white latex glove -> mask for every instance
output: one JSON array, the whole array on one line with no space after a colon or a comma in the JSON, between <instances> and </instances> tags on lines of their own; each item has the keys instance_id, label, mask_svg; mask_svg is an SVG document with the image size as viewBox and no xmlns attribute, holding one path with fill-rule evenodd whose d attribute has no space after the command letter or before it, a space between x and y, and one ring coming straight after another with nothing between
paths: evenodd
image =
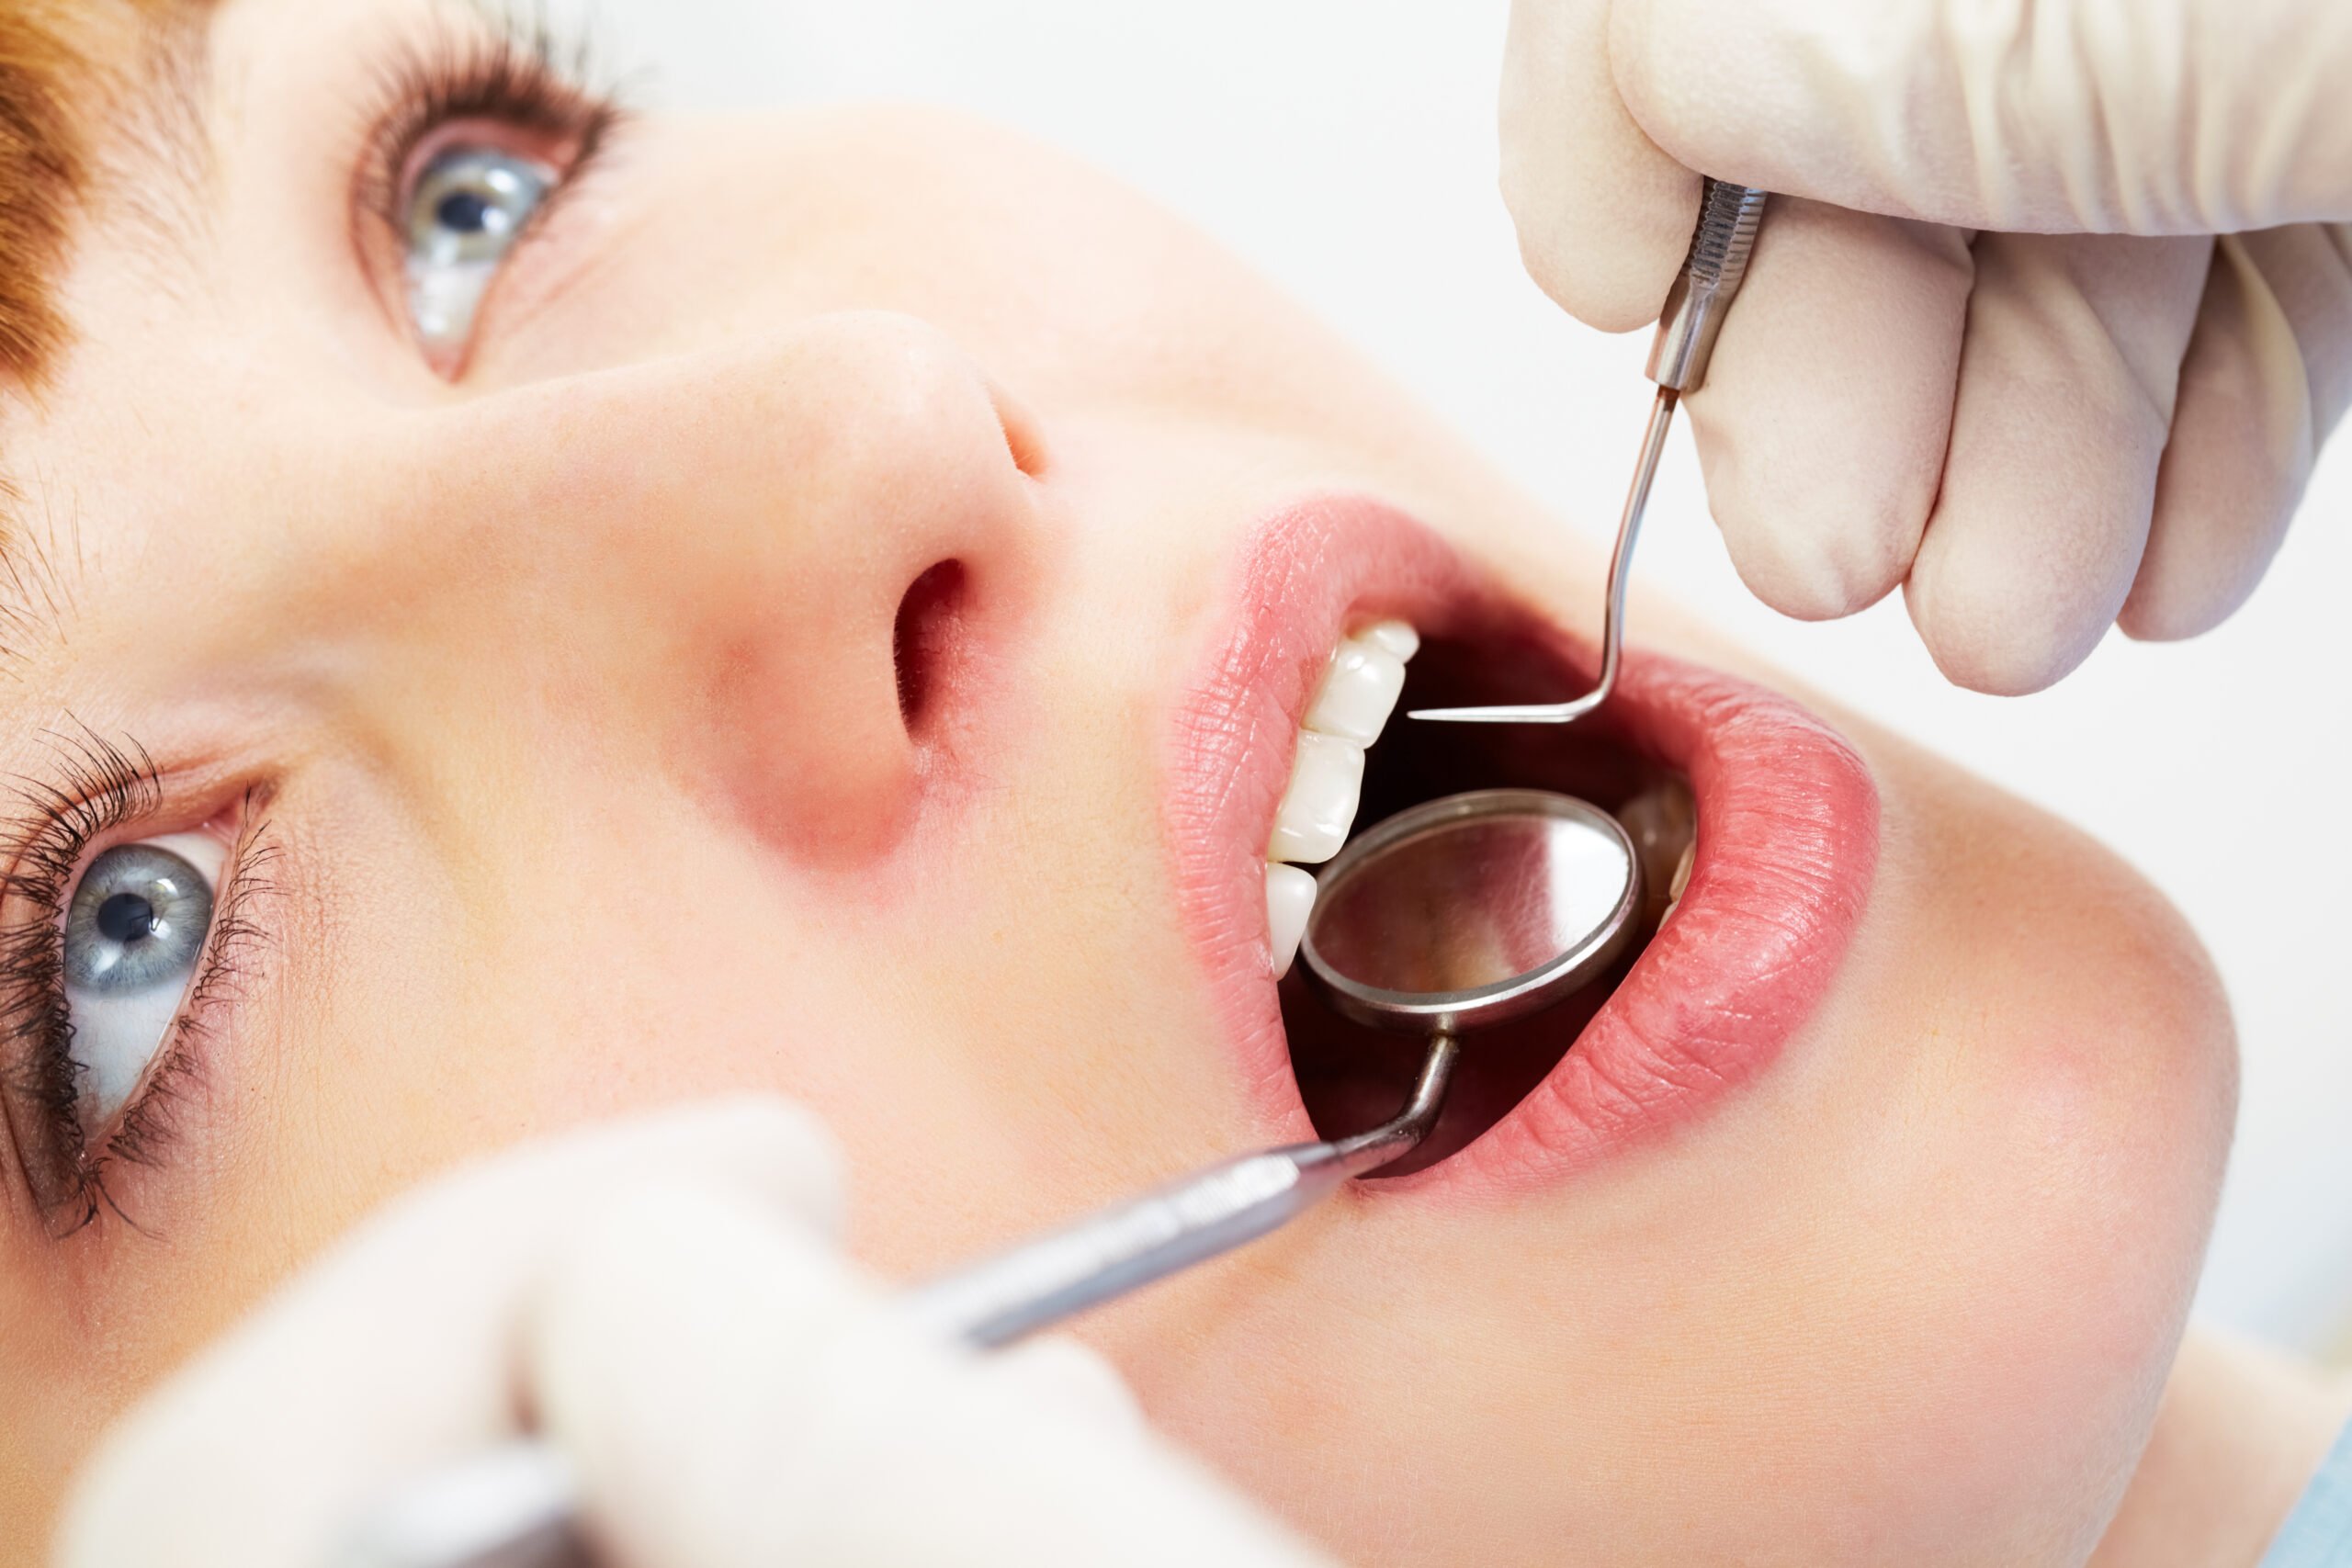
<instances>
[{"instance_id":1,"label":"white latex glove","mask_svg":"<svg viewBox=\"0 0 2352 1568\"><path fill-rule=\"evenodd\" d=\"M982 1359L922 1339L831 1247L836 1161L815 1122L775 1102L748 1101L612 1127L509 1155L400 1201L119 1426L83 1477L59 1538L61 1568L319 1568L358 1511L408 1477L516 1433L526 1413L577 1465L599 1556L620 1568L770 1568L779 1563L868 1568L1093 1568L1103 1563L1298 1568L1323 1562L1149 1435L1108 1366L1067 1340Z\"/></svg>"},{"instance_id":2,"label":"white latex glove","mask_svg":"<svg viewBox=\"0 0 2352 1568\"><path fill-rule=\"evenodd\" d=\"M1505 186L1532 273L1575 316L1614 332L1654 320L1690 242L1701 172L1776 192L1744 292L1728 318L1705 389L1689 400L1713 507L1742 577L1769 604L1805 619L1849 615L1904 583L1914 622L1943 671L1961 684L2001 694L2039 690L2075 668L2114 621L2138 637L2184 637L2211 627L2245 602L2276 550L2324 438L2352 397L2352 6L2342 0L1515 0L1502 113Z\"/></svg>"}]
</instances>

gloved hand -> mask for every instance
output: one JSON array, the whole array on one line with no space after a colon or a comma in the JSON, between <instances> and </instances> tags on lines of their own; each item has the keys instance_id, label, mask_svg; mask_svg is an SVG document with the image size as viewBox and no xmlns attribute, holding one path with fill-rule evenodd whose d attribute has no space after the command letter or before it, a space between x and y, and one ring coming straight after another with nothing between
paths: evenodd
<instances>
[{"instance_id":1,"label":"gloved hand","mask_svg":"<svg viewBox=\"0 0 2352 1568\"><path fill-rule=\"evenodd\" d=\"M406 1198L374 1220L115 1429L81 1481L59 1540L61 1568L320 1568L359 1511L409 1476L514 1434L525 1411L578 1467L599 1558L623 1568L765 1568L783 1562L966 1568L1116 1563L1298 1568L1323 1562L1149 1435L1109 1368L1069 1341L980 1359L921 1338L831 1247L836 1162L813 1122L772 1101L652 1117L514 1153Z\"/></svg>"},{"instance_id":2,"label":"gloved hand","mask_svg":"<svg viewBox=\"0 0 2352 1568\"><path fill-rule=\"evenodd\" d=\"M2245 602L2276 550L2324 437L2352 400L2352 5L2268 0L1514 0L1502 116L1505 189L1535 279L1575 316L1611 331L1653 320L1684 256L1704 174L1776 192L1743 294L1729 316L1705 388L1689 400L1713 507L1742 577L1769 604L1805 619L1843 616L1904 583L1913 620L1944 672L1961 684L2000 694L2039 690L2075 668L2114 621L2138 637L2183 637L2213 626Z\"/></svg>"}]
</instances>

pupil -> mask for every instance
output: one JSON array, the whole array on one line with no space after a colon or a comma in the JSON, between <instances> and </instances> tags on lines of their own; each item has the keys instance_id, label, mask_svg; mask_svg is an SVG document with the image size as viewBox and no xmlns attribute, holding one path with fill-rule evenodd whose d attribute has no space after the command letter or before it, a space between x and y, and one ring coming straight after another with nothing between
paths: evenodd
<instances>
[{"instance_id":1,"label":"pupil","mask_svg":"<svg viewBox=\"0 0 2352 1568\"><path fill-rule=\"evenodd\" d=\"M487 228L492 209L488 201L475 192L460 191L445 196L435 209L437 221L445 228L462 233L481 233Z\"/></svg>"},{"instance_id":2,"label":"pupil","mask_svg":"<svg viewBox=\"0 0 2352 1568\"><path fill-rule=\"evenodd\" d=\"M126 945L144 940L153 934L156 922L154 907L145 897L133 893L120 893L105 899L97 912L96 922L101 934L109 941Z\"/></svg>"}]
</instances>

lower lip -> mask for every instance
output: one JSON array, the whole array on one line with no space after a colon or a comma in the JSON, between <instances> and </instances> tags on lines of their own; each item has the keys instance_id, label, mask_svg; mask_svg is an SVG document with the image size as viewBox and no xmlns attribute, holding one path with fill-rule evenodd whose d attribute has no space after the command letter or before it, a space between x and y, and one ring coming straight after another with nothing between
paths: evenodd
<instances>
[{"instance_id":1,"label":"lower lip","mask_svg":"<svg viewBox=\"0 0 2352 1568\"><path fill-rule=\"evenodd\" d=\"M1683 901L1554 1071L1496 1125L1458 1155L1384 1189L1512 1191L1543 1187L1703 1111L1770 1064L1826 991L1850 942L1876 869L1879 800L1865 765L1847 743L1796 704L1740 681L1661 658L1629 657L1611 704L1621 734L1689 777L1698 804L1700 842ZM1313 1135L1294 1077L1264 942L1263 846L1289 774L1296 730L1330 649L1353 622L1397 615L1436 637L1507 626L1512 635L1551 643L1573 667L1572 640L1477 579L1442 541L1417 523L1375 502L1338 497L1295 506L1261 528L1238 575L1226 636L1174 724L1170 815L1179 906L1208 967L1213 995L1272 1141Z\"/></svg>"}]
</instances>

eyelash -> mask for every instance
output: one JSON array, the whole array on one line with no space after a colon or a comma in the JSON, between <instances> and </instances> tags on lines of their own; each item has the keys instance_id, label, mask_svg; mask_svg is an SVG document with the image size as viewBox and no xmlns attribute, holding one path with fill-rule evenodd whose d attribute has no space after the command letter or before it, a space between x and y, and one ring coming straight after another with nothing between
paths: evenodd
<instances>
[{"instance_id":1,"label":"eyelash","mask_svg":"<svg viewBox=\"0 0 2352 1568\"><path fill-rule=\"evenodd\" d=\"M219 1006L232 997L253 947L266 939L251 906L273 887L266 873L277 855L253 796L188 992L140 1087L99 1143L81 1122L80 1068L72 1056L73 1026L62 983L63 912L86 856L98 839L155 815L164 796L159 773L144 750L86 732L52 738L62 765L58 782L21 781L20 795L29 820L15 837L23 845L4 891L8 901L30 907L25 916L0 922L0 1034L16 1103L28 1108L34 1123L20 1140L36 1200L53 1228L71 1235L111 1215L138 1229L107 1185L112 1167L153 1165L175 1133L175 1112L202 1068L199 1043ZM365 134L354 184L353 221L374 226L363 251L396 254L406 227L411 168L427 141L445 127L471 119L503 125L561 149L560 180L531 221L536 231L595 159L625 117L617 103L582 85L592 51L584 39L563 42L544 27L412 43L394 51Z\"/></svg>"},{"instance_id":2,"label":"eyelash","mask_svg":"<svg viewBox=\"0 0 2352 1568\"><path fill-rule=\"evenodd\" d=\"M252 797L190 987L140 1088L96 1146L79 1114L81 1069L71 1055L73 1027L62 982L63 911L89 851L101 837L155 815L164 795L159 773L143 749L88 733L52 737L62 765L58 782L21 781L20 795L29 817L5 897L31 909L0 925L0 1029L16 1102L31 1109L25 1159L37 1201L54 1229L72 1235L111 1215L138 1229L107 1185L112 1167L153 1165L175 1133L175 1112L203 1066L198 1045L218 1007L232 996L252 948L266 939L251 905L273 887L266 873L278 852ZM506 126L564 151L556 161L562 177L531 220L539 229L604 149L627 115L613 98L582 86L593 52L585 39L560 39L546 27L411 42L393 53L368 125L354 184L353 223L372 225L362 252L396 254L406 228L411 168L426 141L444 127L472 119Z\"/></svg>"},{"instance_id":3,"label":"eyelash","mask_svg":"<svg viewBox=\"0 0 2352 1568\"><path fill-rule=\"evenodd\" d=\"M563 150L552 162L560 176L517 241L527 243L604 152L628 116L615 96L586 87L596 51L585 34L559 34L542 21L526 28L407 40L396 46L380 73L378 98L367 118L352 206L356 240L363 255L397 259L407 226L412 165L428 140L445 127L467 121L495 122Z\"/></svg>"},{"instance_id":4,"label":"eyelash","mask_svg":"<svg viewBox=\"0 0 2352 1568\"><path fill-rule=\"evenodd\" d=\"M202 1067L198 1044L217 1008L232 998L253 947L266 939L252 903L273 889L266 872L277 854L253 793L189 989L137 1091L118 1115L113 1130L95 1145L79 1112L81 1068L72 1056L73 1027L62 979L64 909L88 852L101 837L156 814L164 797L160 775L146 752L133 741L119 746L88 731L50 738L62 763L59 782L20 781L19 795L30 817L5 895L29 911L0 926L0 1033L15 1081L13 1100L30 1109L35 1123L22 1139L27 1176L41 1211L60 1234L79 1232L109 1214L138 1229L107 1186L111 1167L153 1165L175 1132L174 1112Z\"/></svg>"}]
</instances>

